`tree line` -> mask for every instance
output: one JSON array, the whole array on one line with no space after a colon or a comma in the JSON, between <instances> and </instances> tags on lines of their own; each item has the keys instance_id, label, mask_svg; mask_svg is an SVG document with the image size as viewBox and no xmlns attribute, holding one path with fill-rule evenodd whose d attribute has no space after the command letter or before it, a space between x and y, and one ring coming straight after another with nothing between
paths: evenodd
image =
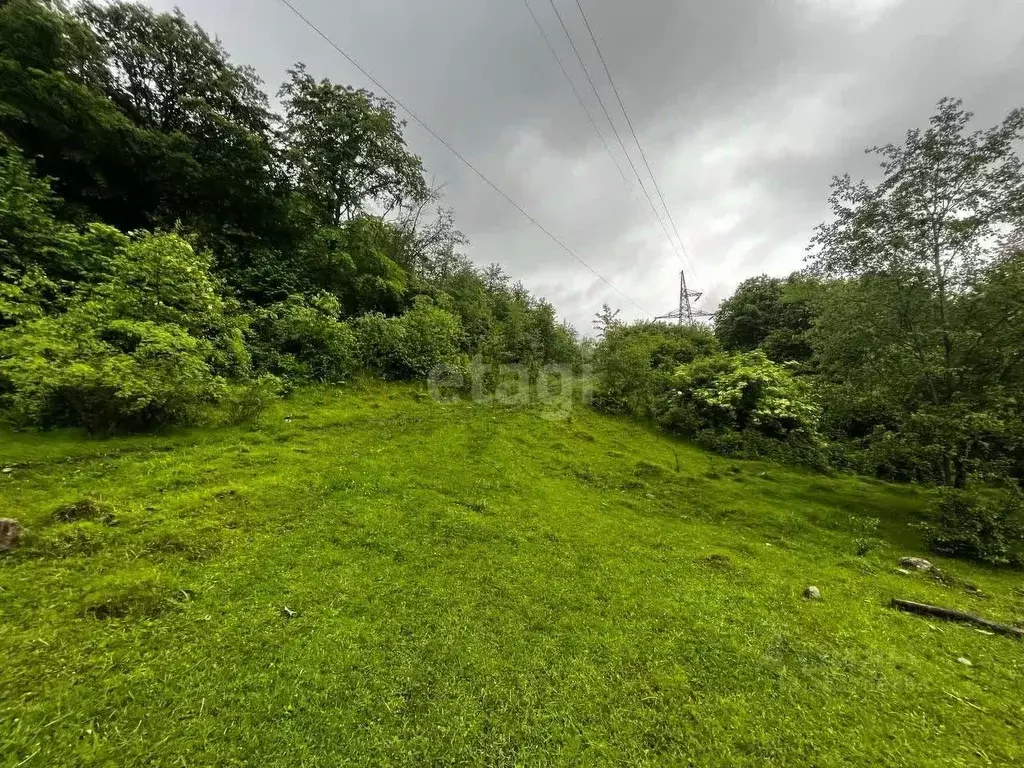
<instances>
[{"instance_id":1,"label":"tree line","mask_svg":"<svg viewBox=\"0 0 1024 768\"><path fill-rule=\"evenodd\" d=\"M78 425L98 431L195 422L218 401L258 402L298 382L341 382L366 369L390 378L414 378L441 364L459 371L478 352L494 362L539 365L579 361L576 331L557 320L553 307L516 284L496 265L479 270L463 252L467 243L437 191L427 183L422 160L408 149L394 105L368 92L316 78L297 63L277 91L281 111L271 110L269 94L252 69L234 63L221 43L179 12L165 14L133 2L59 4L48 0L0 1L0 405L9 420L24 426Z\"/></svg>"},{"instance_id":2,"label":"tree line","mask_svg":"<svg viewBox=\"0 0 1024 768\"><path fill-rule=\"evenodd\" d=\"M607 308L598 321L603 339L596 352L598 405L606 409L642 415L725 454L772 456L825 469L846 469L890 480L922 482L954 489L944 494L932 539L941 551L969 554L996 562L1019 560L1024 552L1024 513L1019 490L1024 477L1024 169L1018 148L1024 135L1024 110L1016 109L992 129L972 130L972 116L958 99L942 99L927 128L908 131L903 142L867 150L879 157L880 179L871 184L840 175L831 182L831 219L817 228L808 250L806 268L782 279L764 275L744 281L719 307L713 329L640 323L622 326ZM976 493L970 489L1004 488L1003 493Z\"/></svg>"}]
</instances>

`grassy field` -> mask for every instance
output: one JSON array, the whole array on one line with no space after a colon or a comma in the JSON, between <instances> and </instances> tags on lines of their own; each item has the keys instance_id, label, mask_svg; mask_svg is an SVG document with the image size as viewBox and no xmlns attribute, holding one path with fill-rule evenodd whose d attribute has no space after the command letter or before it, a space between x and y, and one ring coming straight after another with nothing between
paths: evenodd
<instances>
[{"instance_id":1,"label":"grassy field","mask_svg":"<svg viewBox=\"0 0 1024 768\"><path fill-rule=\"evenodd\" d=\"M21 548L0 559L0 766L228 766L693 764L699 766L1008 765L1024 763L1024 644L964 627L897 613L886 606L894 595L965 609L1005 622L1024 621L1024 579L1018 574L938 560L950 580L894 572L900 556L924 554L915 525L928 498L923 490L717 458L633 423L576 409L569 421L538 410L440 404L409 387L370 385L344 390L306 391L275 407L259 427L198 430L159 436L88 440L72 434L0 435L0 463L15 470L0 477L0 515L18 518L29 530ZM810 583L821 588L821 601L802 599ZM86 498L100 505L63 508Z\"/></svg>"}]
</instances>

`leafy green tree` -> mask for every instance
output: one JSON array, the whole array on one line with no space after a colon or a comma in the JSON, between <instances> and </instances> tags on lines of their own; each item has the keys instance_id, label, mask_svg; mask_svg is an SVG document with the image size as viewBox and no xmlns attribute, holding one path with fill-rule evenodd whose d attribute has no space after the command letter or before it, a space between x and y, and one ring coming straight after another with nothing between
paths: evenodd
<instances>
[{"instance_id":1,"label":"leafy green tree","mask_svg":"<svg viewBox=\"0 0 1024 768\"><path fill-rule=\"evenodd\" d=\"M36 177L19 150L4 135L0 133L0 268L14 275L21 273L31 264L42 262L48 265L56 260L61 251L62 235L70 234L70 228L61 228L52 213L58 202L53 198L49 183Z\"/></svg>"},{"instance_id":2,"label":"leafy green tree","mask_svg":"<svg viewBox=\"0 0 1024 768\"><path fill-rule=\"evenodd\" d=\"M792 360L806 362L811 358L812 352L807 336L814 316L807 295L813 288L808 279L796 273L786 278L774 278L764 275L748 279L739 285L734 294L720 304L715 317L715 332L724 349L738 351L764 350L770 359L780 362Z\"/></svg>"},{"instance_id":3,"label":"leafy green tree","mask_svg":"<svg viewBox=\"0 0 1024 768\"><path fill-rule=\"evenodd\" d=\"M375 217L363 216L343 222L339 227L321 227L301 244L300 250L307 278L317 289L331 292L338 296L347 315L353 316L372 311L396 314L401 311L408 286L408 276L394 258L401 247L401 234L391 225Z\"/></svg>"},{"instance_id":4,"label":"leafy green tree","mask_svg":"<svg viewBox=\"0 0 1024 768\"><path fill-rule=\"evenodd\" d=\"M36 277L26 278L36 289L34 295L41 299L45 293L49 295L51 308L58 307L60 294L73 282L101 279L109 273L114 252L125 245L127 239L117 230L101 224L91 224L80 232L76 227L58 220L55 215L62 202L53 195L48 181L37 177L19 150L4 135L0 133L0 278L11 283L20 283L31 271ZM44 284L48 286L41 294Z\"/></svg>"},{"instance_id":5,"label":"leafy green tree","mask_svg":"<svg viewBox=\"0 0 1024 768\"><path fill-rule=\"evenodd\" d=\"M61 216L82 222L100 220L130 229L147 223L141 212L156 206L155 191L144 184L160 139L142 133L101 92L105 75L99 46L89 28L57 7L37 0L12 0L0 6L0 128L35 162L41 174L52 179L57 196L63 201Z\"/></svg>"},{"instance_id":6,"label":"leafy green tree","mask_svg":"<svg viewBox=\"0 0 1024 768\"><path fill-rule=\"evenodd\" d=\"M255 73L251 68L233 65L222 45L194 23L189 23L182 12L158 13L141 3L117 1L102 4L87 0L76 6L76 12L93 30L106 66L105 86L111 99L139 126L163 133L180 132L194 137L207 130L213 117L242 126L255 135L266 134L271 121L267 98Z\"/></svg>"},{"instance_id":7,"label":"leafy green tree","mask_svg":"<svg viewBox=\"0 0 1024 768\"><path fill-rule=\"evenodd\" d=\"M618 319L621 310L617 309L613 311L608 303L604 303L601 310L596 314L592 324L597 332L599 338L604 338L611 329L621 326L623 322Z\"/></svg>"},{"instance_id":8,"label":"leafy green tree","mask_svg":"<svg viewBox=\"0 0 1024 768\"><path fill-rule=\"evenodd\" d=\"M81 3L72 12L40 0L14 0L0 7L0 127L37 163L41 173L53 179L55 192L64 203L59 217L81 223L100 220L126 231L181 223L206 237L206 244L221 252L228 243L287 245L288 230L282 218L285 194L273 145L272 119L266 100L252 71L231 65L221 46L177 14L159 14L139 4L118 2L107 5Z\"/></svg>"},{"instance_id":9,"label":"leafy green tree","mask_svg":"<svg viewBox=\"0 0 1024 768\"><path fill-rule=\"evenodd\" d=\"M479 351L495 327L495 318L492 303L493 294L488 290L485 281L469 260L463 257L459 266L450 270L443 276L433 278L418 289L421 293L433 295L440 305L447 304L451 311L459 317L463 330L463 351L469 353Z\"/></svg>"},{"instance_id":10,"label":"leafy green tree","mask_svg":"<svg viewBox=\"0 0 1024 768\"><path fill-rule=\"evenodd\" d=\"M841 383L864 398L889 405L903 429L904 417L926 406L946 432L930 436L942 483L964 485L976 447L959 437L957 424L984 418L990 404L1020 390L1020 353L1012 346L1019 337L1020 309L1003 283L1017 278L1005 252L997 246L1002 236L1024 224L1024 168L1015 146L1024 135L1024 110L1014 110L1001 124L989 130L968 132L971 116L958 100L944 99L927 129L909 131L903 144L871 149L881 157L882 180L874 186L837 176L832 189L833 221L820 226L812 244L811 267L822 276L841 280L822 295L812 337L818 364L826 381ZM1001 370L996 378L975 368L983 358ZM985 302L980 286L987 294L1004 299Z\"/></svg>"},{"instance_id":11,"label":"leafy green tree","mask_svg":"<svg viewBox=\"0 0 1024 768\"><path fill-rule=\"evenodd\" d=\"M289 71L290 79L279 92L284 109L284 133L287 167L298 191L313 204L322 225L337 227L348 219L370 212L371 206L385 214L408 202L425 199L428 195L420 159L409 152L402 134L403 123L396 118L393 104L368 92L313 78L301 63Z\"/></svg>"},{"instance_id":12,"label":"leafy green tree","mask_svg":"<svg viewBox=\"0 0 1024 768\"><path fill-rule=\"evenodd\" d=\"M138 2L97 3L89 1L76 6L77 16L89 25L99 45L105 69L104 92L150 138L150 183L160 187L161 197L146 210L147 224L171 226L180 221L204 236L204 243L219 253L238 243L246 249L270 244L288 248L290 233L284 220L286 189L274 145L276 123L260 81L253 69L233 64L223 46L195 24L189 23L181 12L158 13Z\"/></svg>"}]
</instances>

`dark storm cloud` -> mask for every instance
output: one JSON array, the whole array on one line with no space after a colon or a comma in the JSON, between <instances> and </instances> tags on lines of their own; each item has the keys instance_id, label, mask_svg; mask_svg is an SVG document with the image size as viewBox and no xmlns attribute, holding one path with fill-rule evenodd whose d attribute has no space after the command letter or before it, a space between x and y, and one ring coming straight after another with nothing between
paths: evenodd
<instances>
[{"instance_id":1,"label":"dark storm cloud","mask_svg":"<svg viewBox=\"0 0 1024 768\"><path fill-rule=\"evenodd\" d=\"M907 128L925 123L940 96L961 95L986 126L1000 119L1024 93L1024 4L1011 0L768 0L582 0L585 9L694 262L690 282L706 291L711 306L746 276L799 269L812 228L827 215L828 180L834 173L872 174L874 161L862 152L869 145L899 140ZM292 0L302 11L506 191L599 271L651 312L663 312L673 305L679 264L637 187L628 190L565 82L521 0ZM472 242L469 254L479 263L498 261L583 330L603 300L621 308L627 317L640 313L534 228L420 128L409 125L408 140L438 182ZM317 74L362 87L370 84L276 0L177 0L185 13L222 38L237 61L254 65L275 90L287 67L301 59ZM565 40L548 0L530 1L629 177L631 173ZM631 140L573 0L555 0L628 145Z\"/></svg>"}]
</instances>

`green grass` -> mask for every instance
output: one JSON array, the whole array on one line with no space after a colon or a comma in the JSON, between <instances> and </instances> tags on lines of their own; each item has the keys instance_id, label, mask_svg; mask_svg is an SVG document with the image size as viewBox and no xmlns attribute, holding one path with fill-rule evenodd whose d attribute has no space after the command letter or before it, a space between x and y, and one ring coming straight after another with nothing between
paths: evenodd
<instances>
[{"instance_id":1,"label":"green grass","mask_svg":"<svg viewBox=\"0 0 1024 768\"><path fill-rule=\"evenodd\" d=\"M630 422L575 409L569 422L537 410L438 404L409 387L370 385L350 391L307 391L277 406L258 429L232 428L91 441L72 434L0 435L0 463L17 469L0 477L0 516L15 516L29 528L21 549L0 558L0 766L289 766L511 764L836 765L1009 765L1024 762L1024 644L964 627L897 613L886 606L893 595L973 611L1004 622L1024 621L1022 575L941 560L950 582L894 573L899 556L924 554L915 526L928 497L922 490L714 457ZM871 551L859 558L856 550L872 517L880 520ZM820 602L801 598L809 583L822 589Z\"/></svg>"}]
</instances>

